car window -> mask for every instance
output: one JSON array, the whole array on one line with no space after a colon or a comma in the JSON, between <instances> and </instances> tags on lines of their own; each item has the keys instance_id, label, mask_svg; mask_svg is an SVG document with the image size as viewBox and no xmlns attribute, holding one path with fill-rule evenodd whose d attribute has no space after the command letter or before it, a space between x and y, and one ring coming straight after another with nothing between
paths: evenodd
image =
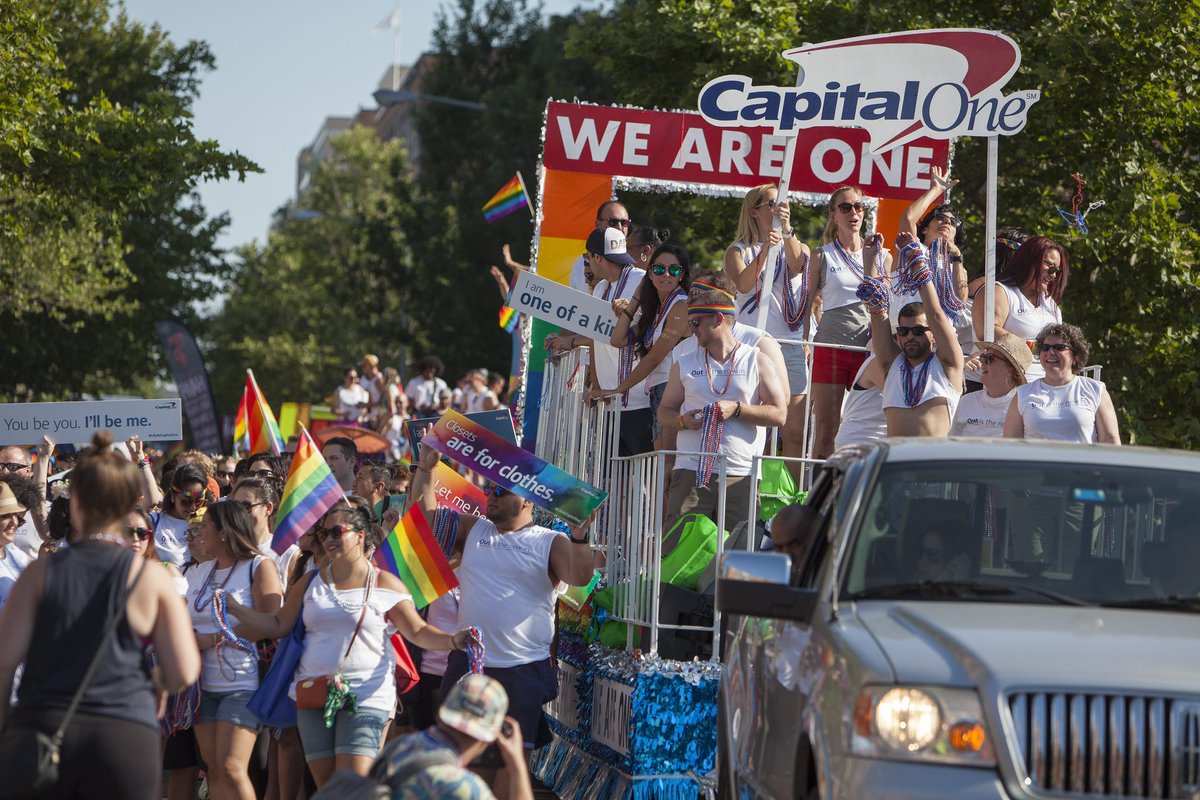
<instances>
[{"instance_id":1,"label":"car window","mask_svg":"<svg viewBox=\"0 0 1200 800\"><path fill-rule=\"evenodd\" d=\"M1039 463L956 462L943 464L885 464L869 493L852 544L843 590L849 599L902 597L1000 602L1066 602L1138 604L1170 597L1197 597L1200 590L1200 474L1124 467Z\"/></svg>"}]
</instances>

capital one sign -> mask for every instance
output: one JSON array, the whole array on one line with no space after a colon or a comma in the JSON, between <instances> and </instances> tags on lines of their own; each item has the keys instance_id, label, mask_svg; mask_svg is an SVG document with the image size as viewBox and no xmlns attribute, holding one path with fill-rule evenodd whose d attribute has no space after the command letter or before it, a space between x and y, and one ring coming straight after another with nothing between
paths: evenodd
<instances>
[{"instance_id":1,"label":"capital one sign","mask_svg":"<svg viewBox=\"0 0 1200 800\"><path fill-rule=\"evenodd\" d=\"M866 131L872 153L884 153L921 138L945 140L959 136L1012 135L1023 129L1029 108L1040 99L1040 92L1032 90L1003 95L1002 88L1020 65L1020 51L1013 39L996 32L968 29L941 29L871 35L798 47L783 54L798 65L799 76L796 87L760 86L744 75L726 75L708 82L699 95L699 112L708 123L720 127L769 127L776 135L793 136L806 129L830 126L848 126Z\"/></svg>"}]
</instances>

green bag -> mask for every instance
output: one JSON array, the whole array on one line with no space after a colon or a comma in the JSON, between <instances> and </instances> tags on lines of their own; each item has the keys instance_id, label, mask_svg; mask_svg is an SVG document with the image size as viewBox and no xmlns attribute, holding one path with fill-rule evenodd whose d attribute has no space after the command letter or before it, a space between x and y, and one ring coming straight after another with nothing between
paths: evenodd
<instances>
[{"instance_id":1,"label":"green bag","mask_svg":"<svg viewBox=\"0 0 1200 800\"><path fill-rule=\"evenodd\" d=\"M799 502L804 493L799 492L785 461L763 461L762 472L758 487L759 500L758 507L759 520L765 522L773 518L782 508Z\"/></svg>"},{"instance_id":2,"label":"green bag","mask_svg":"<svg viewBox=\"0 0 1200 800\"><path fill-rule=\"evenodd\" d=\"M671 548L663 558L660 571L661 581L695 591L699 578L714 558L718 547L718 529L716 523L706 516L698 514L689 514L680 518L663 539L663 549ZM729 535L721 531L722 543Z\"/></svg>"}]
</instances>

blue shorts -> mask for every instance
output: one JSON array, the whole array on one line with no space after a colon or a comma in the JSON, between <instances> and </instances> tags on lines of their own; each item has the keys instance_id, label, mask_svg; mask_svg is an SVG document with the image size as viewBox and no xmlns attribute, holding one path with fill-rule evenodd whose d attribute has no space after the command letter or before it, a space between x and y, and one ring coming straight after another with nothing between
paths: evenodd
<instances>
[{"instance_id":1,"label":"blue shorts","mask_svg":"<svg viewBox=\"0 0 1200 800\"><path fill-rule=\"evenodd\" d=\"M779 342L782 352L789 382L789 392L791 396L807 394L810 387L810 376L806 353L804 345Z\"/></svg>"},{"instance_id":2,"label":"blue shorts","mask_svg":"<svg viewBox=\"0 0 1200 800\"><path fill-rule=\"evenodd\" d=\"M505 688L509 702L508 714L520 724L526 749L536 749L552 742L551 732L543 710L543 705L557 698L559 691L558 676L549 658L543 660L506 668L484 666L484 673L498 681ZM441 700L444 700L450 689L468 670L468 663L465 651L451 651L441 688Z\"/></svg>"},{"instance_id":3,"label":"blue shorts","mask_svg":"<svg viewBox=\"0 0 1200 800\"><path fill-rule=\"evenodd\" d=\"M256 731L262 726L256 715L247 709L247 704L255 693L249 690L226 692L214 692L202 690L198 722L203 725L218 722L226 722Z\"/></svg>"},{"instance_id":4,"label":"blue shorts","mask_svg":"<svg viewBox=\"0 0 1200 800\"><path fill-rule=\"evenodd\" d=\"M649 393L650 408L652 416L652 436L656 440L663 434L663 428L658 419L658 412L662 398L665 392L666 383L662 383L650 388Z\"/></svg>"},{"instance_id":5,"label":"blue shorts","mask_svg":"<svg viewBox=\"0 0 1200 800\"><path fill-rule=\"evenodd\" d=\"M338 755L347 755L373 758L378 755L391 714L383 710L371 709L360 709L354 714L338 711L333 729L325 726L323 709L300 709L297 713L297 726L307 762L332 758Z\"/></svg>"}]
</instances>

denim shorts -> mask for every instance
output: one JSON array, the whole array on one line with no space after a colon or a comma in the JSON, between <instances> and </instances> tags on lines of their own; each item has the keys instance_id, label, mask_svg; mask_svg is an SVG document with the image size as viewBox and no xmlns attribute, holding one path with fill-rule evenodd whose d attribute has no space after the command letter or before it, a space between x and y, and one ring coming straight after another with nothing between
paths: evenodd
<instances>
[{"instance_id":1,"label":"denim shorts","mask_svg":"<svg viewBox=\"0 0 1200 800\"><path fill-rule=\"evenodd\" d=\"M658 412L662 398L665 392L666 383L662 383L650 388L649 393L650 408L652 416L652 436L656 441L663 434L663 428L658 419Z\"/></svg>"},{"instance_id":2,"label":"denim shorts","mask_svg":"<svg viewBox=\"0 0 1200 800\"><path fill-rule=\"evenodd\" d=\"M789 392L791 396L807 394L810 387L810 378L806 352L804 346L780 341L780 344L789 382Z\"/></svg>"},{"instance_id":3,"label":"denim shorts","mask_svg":"<svg viewBox=\"0 0 1200 800\"><path fill-rule=\"evenodd\" d=\"M373 758L378 755L383 742L384 732L391 715L387 711L372 709L360 709L354 714L338 711L333 729L325 726L323 709L300 709L297 713L297 725L307 762L331 758L337 755L347 755Z\"/></svg>"},{"instance_id":4,"label":"denim shorts","mask_svg":"<svg viewBox=\"0 0 1200 800\"><path fill-rule=\"evenodd\" d=\"M254 691L213 692L205 690L201 692L201 699L198 723L205 724L219 722L226 722L257 731L262 726L256 715L247 709L247 705L254 694Z\"/></svg>"}]
</instances>

